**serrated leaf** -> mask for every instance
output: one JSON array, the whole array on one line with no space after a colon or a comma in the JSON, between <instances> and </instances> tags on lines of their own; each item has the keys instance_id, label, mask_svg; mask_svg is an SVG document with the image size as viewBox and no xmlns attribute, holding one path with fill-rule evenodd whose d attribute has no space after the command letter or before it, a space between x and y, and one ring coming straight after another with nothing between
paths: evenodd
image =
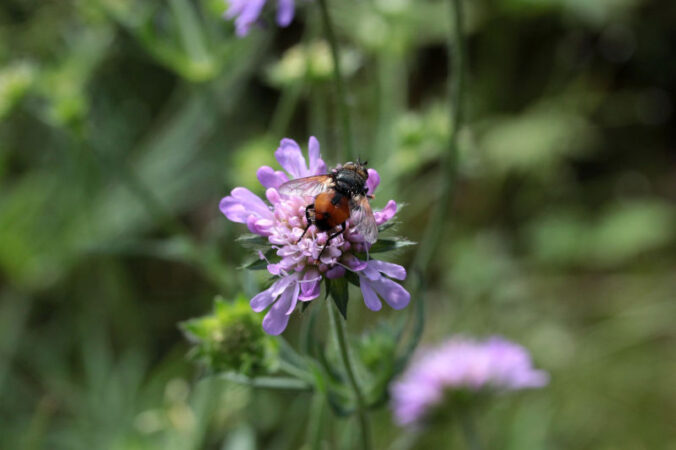
<instances>
[{"instance_id":1,"label":"serrated leaf","mask_svg":"<svg viewBox=\"0 0 676 450\"><path fill-rule=\"evenodd\" d=\"M344 319L347 320L347 305L349 299L347 281L345 278L331 279L326 278L327 286L327 293L330 295Z\"/></svg>"}]
</instances>

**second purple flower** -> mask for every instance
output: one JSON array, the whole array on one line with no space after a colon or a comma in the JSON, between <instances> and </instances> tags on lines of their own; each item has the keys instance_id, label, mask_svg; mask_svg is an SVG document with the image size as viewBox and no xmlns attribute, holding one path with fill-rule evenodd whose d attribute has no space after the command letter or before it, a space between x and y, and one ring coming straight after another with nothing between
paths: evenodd
<instances>
[{"instance_id":1,"label":"second purple flower","mask_svg":"<svg viewBox=\"0 0 676 450\"><path fill-rule=\"evenodd\" d=\"M246 36L253 25L258 22L259 18L266 3L266 0L227 0L228 8L225 14L225 18L230 19L235 19L236 34L240 37ZM293 19L295 7L294 0L277 0L278 7L276 17L277 24L282 27L288 26Z\"/></svg>"}]
</instances>

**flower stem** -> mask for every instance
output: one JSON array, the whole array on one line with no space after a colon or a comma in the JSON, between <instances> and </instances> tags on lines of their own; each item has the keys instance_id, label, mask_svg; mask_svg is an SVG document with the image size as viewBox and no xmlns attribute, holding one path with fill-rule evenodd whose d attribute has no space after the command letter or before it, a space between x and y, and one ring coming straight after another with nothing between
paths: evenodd
<instances>
[{"instance_id":1,"label":"flower stem","mask_svg":"<svg viewBox=\"0 0 676 450\"><path fill-rule=\"evenodd\" d=\"M259 388L312 391L312 385L302 380L296 378L280 377L258 377L250 378L237 373L226 373L218 375L220 378L239 384L241 384Z\"/></svg>"},{"instance_id":2,"label":"flower stem","mask_svg":"<svg viewBox=\"0 0 676 450\"><path fill-rule=\"evenodd\" d=\"M463 105L465 61L463 39L463 13L462 0L448 0L452 24L448 37L448 58L449 74L453 64L453 76L449 78L450 135L448 145L448 151L442 155L441 161L442 179L437 204L426 230L414 262L414 266L420 273L424 272L435 250L439 247L438 243L445 220L452 201L452 190L457 178L458 166L458 135L462 126L463 116Z\"/></svg>"},{"instance_id":3,"label":"flower stem","mask_svg":"<svg viewBox=\"0 0 676 450\"><path fill-rule=\"evenodd\" d=\"M333 74L336 90L338 107L341 118L344 136L343 137L345 152L348 157L354 158L354 149L350 118L348 109L346 91L342 75L338 43L334 31L327 4L327 0L318 0L325 36L330 46L333 63Z\"/></svg>"},{"instance_id":4,"label":"flower stem","mask_svg":"<svg viewBox=\"0 0 676 450\"><path fill-rule=\"evenodd\" d=\"M313 396L312 404L309 415L307 428L308 438L307 440L312 450L321 450L322 448L324 415L326 408L324 395L318 391Z\"/></svg>"},{"instance_id":5,"label":"flower stem","mask_svg":"<svg viewBox=\"0 0 676 450\"><path fill-rule=\"evenodd\" d=\"M345 326L337 311L337 307L331 299L328 311L336 343L339 349L341 358L344 365L350 386L354 394L356 405L356 411L359 423L362 441L362 448L365 450L371 449L369 423L364 398L356 379L350 358L349 344L346 338Z\"/></svg>"},{"instance_id":6,"label":"flower stem","mask_svg":"<svg viewBox=\"0 0 676 450\"><path fill-rule=\"evenodd\" d=\"M469 413L465 413L460 415L459 420L459 424L465 441L467 445L468 450L483 450L479 440L478 435L475 428L473 418Z\"/></svg>"}]
</instances>

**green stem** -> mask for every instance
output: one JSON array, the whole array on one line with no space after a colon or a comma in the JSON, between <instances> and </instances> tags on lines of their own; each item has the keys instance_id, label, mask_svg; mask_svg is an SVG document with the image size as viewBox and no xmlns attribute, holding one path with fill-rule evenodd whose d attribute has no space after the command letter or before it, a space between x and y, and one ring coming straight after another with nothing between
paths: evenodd
<instances>
[{"instance_id":1,"label":"green stem","mask_svg":"<svg viewBox=\"0 0 676 450\"><path fill-rule=\"evenodd\" d=\"M333 73L336 90L338 107L341 118L344 136L343 138L345 150L348 157L355 158L350 118L348 109L346 92L342 75L338 43L334 32L333 25L329 13L326 0L317 0L320 8L323 26L326 38L330 46L333 62Z\"/></svg>"},{"instance_id":2,"label":"green stem","mask_svg":"<svg viewBox=\"0 0 676 450\"><path fill-rule=\"evenodd\" d=\"M349 344L346 338L345 326L337 311L337 307L333 301L329 300L331 304L328 308L331 323L336 343L339 349L341 358L348 378L349 383L354 395L356 404L356 408L360 429L363 449L367 450L371 449L369 423L364 398L357 381L354 372L350 358Z\"/></svg>"},{"instance_id":3,"label":"green stem","mask_svg":"<svg viewBox=\"0 0 676 450\"><path fill-rule=\"evenodd\" d=\"M448 146L448 151L443 154L441 159L442 183L438 198L437 207L433 209L433 215L426 230L414 262L414 267L423 274L437 247L442 228L447 218L452 200L452 190L457 178L458 154L458 135L462 126L463 116L463 105L465 61L463 46L463 15L462 0L449 0L452 25L448 38L448 57L449 73L452 65L453 75L449 80L450 135Z\"/></svg>"},{"instance_id":4,"label":"green stem","mask_svg":"<svg viewBox=\"0 0 676 450\"><path fill-rule=\"evenodd\" d=\"M260 388L295 390L312 390L312 386L308 383L302 380L296 378L280 377L258 377L250 378L240 374L232 373L225 373L220 375L220 378L239 384Z\"/></svg>"},{"instance_id":5,"label":"green stem","mask_svg":"<svg viewBox=\"0 0 676 450\"><path fill-rule=\"evenodd\" d=\"M313 381L311 375L306 371L286 361L282 360L281 359L279 369L287 374L297 378L304 381L309 382Z\"/></svg>"},{"instance_id":6,"label":"green stem","mask_svg":"<svg viewBox=\"0 0 676 450\"><path fill-rule=\"evenodd\" d=\"M325 397L323 393L319 392L315 392L310 411L310 416L308 419L308 429L307 427L308 437L307 442L310 443L310 448L314 450L322 450L322 442L324 435L323 430L324 414L326 409L325 406Z\"/></svg>"},{"instance_id":7,"label":"green stem","mask_svg":"<svg viewBox=\"0 0 676 450\"><path fill-rule=\"evenodd\" d=\"M459 420L459 424L468 449L471 450L482 450L482 447L478 437L474 424L473 418L469 413L465 413L460 415Z\"/></svg>"}]
</instances>

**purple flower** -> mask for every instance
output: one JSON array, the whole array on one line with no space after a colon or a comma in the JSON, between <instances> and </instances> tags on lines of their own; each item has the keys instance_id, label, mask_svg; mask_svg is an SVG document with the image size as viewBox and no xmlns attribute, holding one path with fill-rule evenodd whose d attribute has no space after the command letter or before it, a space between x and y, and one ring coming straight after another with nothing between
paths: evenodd
<instances>
[{"instance_id":1,"label":"purple flower","mask_svg":"<svg viewBox=\"0 0 676 450\"><path fill-rule=\"evenodd\" d=\"M255 296L251 301L251 307L258 313L270 307L263 321L265 331L276 336L286 328L290 316L299 301L311 301L319 296L321 279L343 277L348 269L357 274L366 306L375 311L382 309L381 298L394 309L404 308L410 302L410 294L392 279L403 280L406 276L406 270L399 265L373 259L361 260L355 254L367 252L369 246L348 222L344 232L327 243L329 234L318 230L313 224L300 240L307 225L305 210L309 199L296 196L281 196L277 189L289 179L328 173L326 165L320 156L320 147L316 138L309 138L308 165L298 144L290 139L283 139L275 153L276 159L285 171L277 171L265 165L257 171L257 178L266 189L266 195L269 205L246 188L240 187L233 189L230 195L221 200L220 209L230 221L246 224L251 232L265 237L279 260L273 263L268 261L267 271L278 277L269 288ZM396 214L397 204L391 199L382 210L373 212L378 225L386 223ZM369 194L374 193L381 179L375 170L368 169L369 176L367 182ZM265 258L262 252L258 256Z\"/></svg>"},{"instance_id":2,"label":"purple flower","mask_svg":"<svg viewBox=\"0 0 676 450\"><path fill-rule=\"evenodd\" d=\"M225 2L229 5L224 18L231 19L235 18L236 34L241 37L246 36L250 30L251 26L257 22L267 0L230 0ZM279 26L284 27L288 26L294 18L294 0L277 0L278 7L276 20Z\"/></svg>"},{"instance_id":3,"label":"purple flower","mask_svg":"<svg viewBox=\"0 0 676 450\"><path fill-rule=\"evenodd\" d=\"M483 341L460 337L452 337L438 347L423 351L402 376L391 388L392 405L396 422L403 426L419 424L435 407L441 404L448 392L461 390L473 392L486 390L507 391L543 387L549 382L549 376L546 372L534 369L529 353L524 347L500 337L493 337Z\"/></svg>"}]
</instances>

